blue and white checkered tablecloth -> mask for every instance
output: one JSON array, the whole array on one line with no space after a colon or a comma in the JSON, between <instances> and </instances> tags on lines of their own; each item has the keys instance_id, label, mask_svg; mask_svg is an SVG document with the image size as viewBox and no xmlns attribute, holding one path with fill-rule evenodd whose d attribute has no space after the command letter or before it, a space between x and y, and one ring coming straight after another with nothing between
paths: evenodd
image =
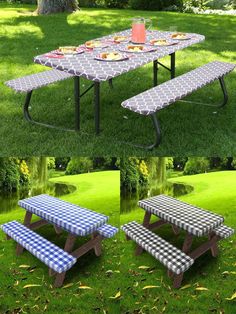
<instances>
[{"instance_id":1,"label":"blue and white checkered tablecloth","mask_svg":"<svg viewBox=\"0 0 236 314\"><path fill-rule=\"evenodd\" d=\"M19 206L49 222L71 233L76 235L83 236L91 234L108 221L108 217L104 215L70 203L48 195L44 194L40 195L21 200L18 202Z\"/></svg>"}]
</instances>

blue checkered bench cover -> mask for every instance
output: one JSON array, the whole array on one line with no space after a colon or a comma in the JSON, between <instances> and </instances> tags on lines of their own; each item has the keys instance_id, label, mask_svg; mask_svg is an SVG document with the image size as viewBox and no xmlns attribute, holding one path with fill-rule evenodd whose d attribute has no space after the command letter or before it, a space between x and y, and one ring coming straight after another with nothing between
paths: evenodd
<instances>
[{"instance_id":1,"label":"blue checkered bench cover","mask_svg":"<svg viewBox=\"0 0 236 314\"><path fill-rule=\"evenodd\" d=\"M31 230L23 225L16 221L13 221L8 223L1 225L1 228L4 232L41 261L56 272L60 273L64 272L68 270L76 263L77 259L41 236Z\"/></svg>"},{"instance_id":2,"label":"blue checkered bench cover","mask_svg":"<svg viewBox=\"0 0 236 314\"><path fill-rule=\"evenodd\" d=\"M233 229L230 227L223 225L222 225L217 228L213 230L215 234L221 238L225 239L229 237L234 234L234 229Z\"/></svg>"},{"instance_id":3,"label":"blue checkered bench cover","mask_svg":"<svg viewBox=\"0 0 236 314\"><path fill-rule=\"evenodd\" d=\"M32 213L65 230L73 234L81 236L85 236L96 232L98 228L105 224L108 220L108 216L92 211L51 196L44 194L36 196L27 199L21 200L18 203L21 207Z\"/></svg>"},{"instance_id":4,"label":"blue checkered bench cover","mask_svg":"<svg viewBox=\"0 0 236 314\"><path fill-rule=\"evenodd\" d=\"M188 270L194 262L194 260L183 252L166 241L160 237L143 226L134 221L122 226L121 229L133 240L140 246L149 253L161 262L165 266L174 273L178 275Z\"/></svg>"},{"instance_id":5,"label":"blue checkered bench cover","mask_svg":"<svg viewBox=\"0 0 236 314\"><path fill-rule=\"evenodd\" d=\"M110 238L114 236L118 231L118 229L116 227L106 224L102 226L97 229L97 232L102 236L105 238Z\"/></svg>"},{"instance_id":6,"label":"blue checkered bench cover","mask_svg":"<svg viewBox=\"0 0 236 314\"><path fill-rule=\"evenodd\" d=\"M65 72L53 69L54 70L49 70L42 72L29 75L15 79L5 82L5 86L6 85L14 90L19 93L28 92L48 85L54 83L70 78L74 77L73 75Z\"/></svg>"},{"instance_id":7,"label":"blue checkered bench cover","mask_svg":"<svg viewBox=\"0 0 236 314\"><path fill-rule=\"evenodd\" d=\"M191 94L195 91L207 85L228 74L235 69L236 65L235 64L217 61L214 61L200 67L189 72L164 83L158 86L146 91L123 102L121 105L125 108L142 115L150 115Z\"/></svg>"}]
</instances>

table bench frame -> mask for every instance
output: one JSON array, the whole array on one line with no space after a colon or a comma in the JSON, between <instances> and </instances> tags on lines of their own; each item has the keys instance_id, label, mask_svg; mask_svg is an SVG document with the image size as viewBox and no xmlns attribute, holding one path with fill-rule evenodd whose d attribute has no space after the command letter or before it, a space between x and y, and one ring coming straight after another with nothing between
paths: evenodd
<instances>
[{"instance_id":1,"label":"table bench frame","mask_svg":"<svg viewBox=\"0 0 236 314\"><path fill-rule=\"evenodd\" d=\"M77 259L84 255L88 252L93 249L96 256L100 256L102 252L102 240L105 238L96 232L91 234L91 239L79 247L74 249L76 239L80 236L74 234L68 233L64 248L64 251L69 253ZM24 225L30 229L33 230L37 229L45 225L50 224L47 220L41 219L35 222L31 222L33 214L32 212L26 210L24 221ZM49 268L49 276L55 276L54 287L61 287L63 284L65 278L66 272L60 273L60 274ZM21 245L17 243L16 254L19 255L23 253L24 249ZM63 229L53 224L55 231L58 235L62 233ZM8 241L10 238L8 235L7 237Z\"/></svg>"},{"instance_id":2,"label":"table bench frame","mask_svg":"<svg viewBox=\"0 0 236 314\"><path fill-rule=\"evenodd\" d=\"M208 240L192 251L191 250L193 239L195 236L187 232L184 241L182 248L183 252L188 255L195 260L209 250L211 250L212 257L217 257L219 252L218 247L218 241L222 239L213 232L215 231L211 231L208 235ZM153 215L158 218L158 216L146 211L144 217L143 226L151 231L159 228L163 225L168 224L172 226L173 231L175 235L179 235L180 228L168 222L161 219L153 223L150 223L151 217ZM174 279L174 285L173 283L174 288L179 288L182 282L184 273L177 275L172 272L168 270L168 276ZM139 255L143 252L143 248L137 245L136 248L135 255ZM127 237L128 241L130 239Z\"/></svg>"}]
</instances>

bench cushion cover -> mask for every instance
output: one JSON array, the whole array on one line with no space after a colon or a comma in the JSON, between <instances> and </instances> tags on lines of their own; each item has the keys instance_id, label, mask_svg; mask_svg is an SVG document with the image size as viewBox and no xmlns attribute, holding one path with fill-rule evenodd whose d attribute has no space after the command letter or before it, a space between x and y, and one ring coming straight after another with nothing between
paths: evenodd
<instances>
[{"instance_id":1,"label":"bench cushion cover","mask_svg":"<svg viewBox=\"0 0 236 314\"><path fill-rule=\"evenodd\" d=\"M140 246L157 259L166 267L177 275L184 272L189 269L189 268L194 262L194 260L183 252L166 241L160 237L143 226L134 221L122 226L122 230L133 240Z\"/></svg>"},{"instance_id":2,"label":"bench cushion cover","mask_svg":"<svg viewBox=\"0 0 236 314\"><path fill-rule=\"evenodd\" d=\"M97 229L98 233L104 237L106 238L110 238L114 236L118 231L118 229L116 227L109 225L106 224L102 226Z\"/></svg>"},{"instance_id":3,"label":"bench cushion cover","mask_svg":"<svg viewBox=\"0 0 236 314\"><path fill-rule=\"evenodd\" d=\"M49 267L58 273L66 272L69 269L76 263L77 259L41 236L36 233L23 225L16 221L12 221L1 226L1 229L8 235L23 247Z\"/></svg>"},{"instance_id":4,"label":"bench cushion cover","mask_svg":"<svg viewBox=\"0 0 236 314\"><path fill-rule=\"evenodd\" d=\"M11 88L17 92L21 93L24 92L29 92L33 90L37 89L41 87L47 86L47 85L73 77L73 75L62 71L56 70L52 69L54 70L49 70L42 72L29 75L15 79L5 82L6 85Z\"/></svg>"},{"instance_id":5,"label":"bench cushion cover","mask_svg":"<svg viewBox=\"0 0 236 314\"><path fill-rule=\"evenodd\" d=\"M234 229L233 229L230 227L223 225L220 226L214 230L214 233L220 237L225 239L226 238L227 238L234 234Z\"/></svg>"},{"instance_id":6,"label":"bench cushion cover","mask_svg":"<svg viewBox=\"0 0 236 314\"><path fill-rule=\"evenodd\" d=\"M223 76L233 71L236 66L235 64L227 63L226 62L214 61L173 79L142 93L127 100L122 103L123 107L142 115L148 115L152 114L181 99L206 85L211 83Z\"/></svg>"}]
</instances>

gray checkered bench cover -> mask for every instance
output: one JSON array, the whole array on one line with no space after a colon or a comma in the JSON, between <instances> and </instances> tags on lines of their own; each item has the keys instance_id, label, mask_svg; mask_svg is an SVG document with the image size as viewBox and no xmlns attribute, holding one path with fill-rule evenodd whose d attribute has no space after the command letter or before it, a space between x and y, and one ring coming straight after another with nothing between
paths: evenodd
<instances>
[{"instance_id":1,"label":"gray checkered bench cover","mask_svg":"<svg viewBox=\"0 0 236 314\"><path fill-rule=\"evenodd\" d=\"M74 75L61 71L53 69L54 70L49 70L42 72L22 77L5 82L5 86L6 85L11 88L17 92L21 93L25 92L29 92L48 85L57 82L70 78L74 77Z\"/></svg>"},{"instance_id":2,"label":"gray checkered bench cover","mask_svg":"<svg viewBox=\"0 0 236 314\"><path fill-rule=\"evenodd\" d=\"M110 238L114 236L118 231L118 229L116 227L106 224L102 226L97 229L97 232L102 236L105 238Z\"/></svg>"},{"instance_id":3,"label":"gray checkered bench cover","mask_svg":"<svg viewBox=\"0 0 236 314\"><path fill-rule=\"evenodd\" d=\"M160 237L143 226L134 221L122 226L121 229L133 240L140 246L149 253L161 262L165 266L174 273L178 275L188 270L194 262L194 260L183 252L172 245Z\"/></svg>"},{"instance_id":4,"label":"gray checkered bench cover","mask_svg":"<svg viewBox=\"0 0 236 314\"><path fill-rule=\"evenodd\" d=\"M230 73L236 66L235 64L227 63L218 61L214 61L200 67L151 89L131 98L127 100L122 103L122 107L126 108L130 110L139 114L147 116L153 114L158 111L181 99L199 89Z\"/></svg>"},{"instance_id":5,"label":"gray checkered bench cover","mask_svg":"<svg viewBox=\"0 0 236 314\"><path fill-rule=\"evenodd\" d=\"M77 259L41 236L31 230L23 225L16 221L14 221L1 225L1 228L4 232L41 261L55 271L55 272L60 273L64 272L68 270L76 263Z\"/></svg>"},{"instance_id":6,"label":"gray checkered bench cover","mask_svg":"<svg viewBox=\"0 0 236 314\"><path fill-rule=\"evenodd\" d=\"M218 228L214 229L214 233L221 238L225 239L229 237L234 234L234 229L233 229L230 227L223 225L219 226Z\"/></svg>"}]
</instances>

